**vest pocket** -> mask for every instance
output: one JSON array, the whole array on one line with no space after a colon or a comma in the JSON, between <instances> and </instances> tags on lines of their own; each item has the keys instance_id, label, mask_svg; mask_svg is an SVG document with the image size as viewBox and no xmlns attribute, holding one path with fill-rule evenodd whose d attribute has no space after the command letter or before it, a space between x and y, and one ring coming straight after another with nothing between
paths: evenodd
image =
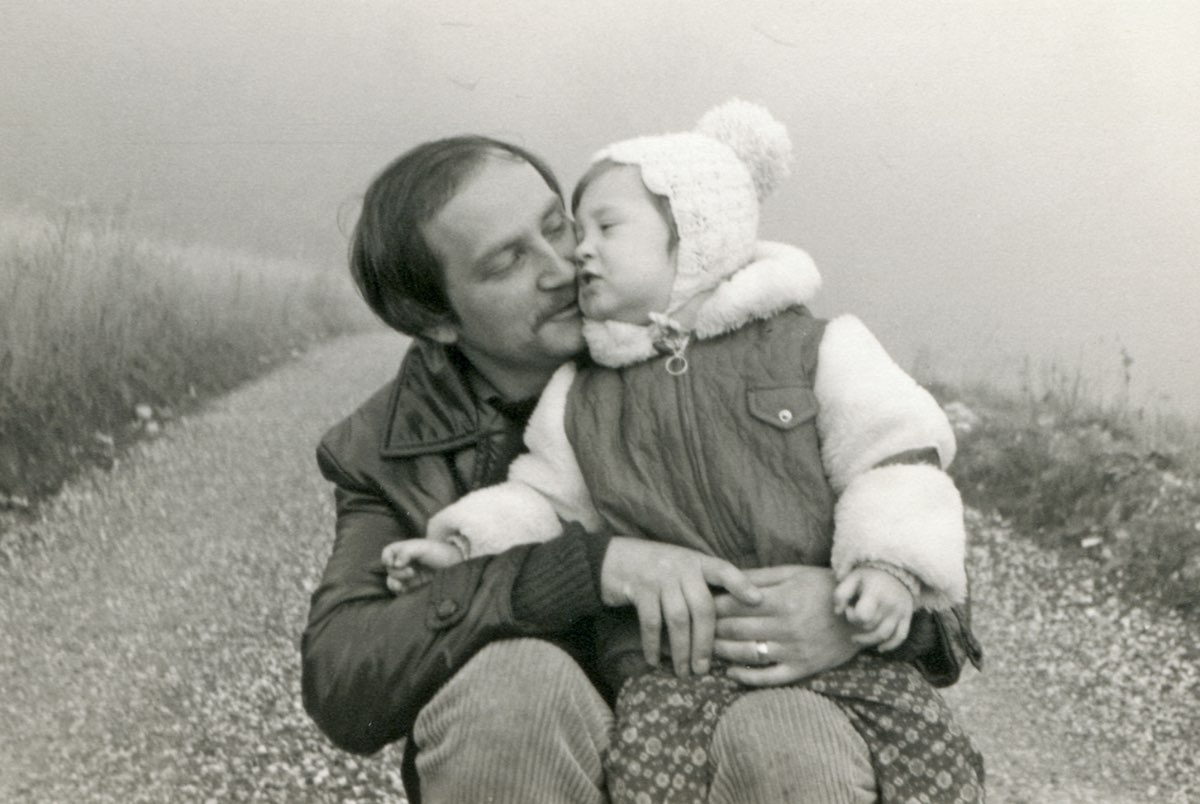
<instances>
[{"instance_id":1,"label":"vest pocket","mask_svg":"<svg viewBox=\"0 0 1200 804\"><path fill-rule=\"evenodd\" d=\"M781 430L790 430L814 418L818 410L818 404L814 392L806 386L797 385L779 387L750 389L747 393L749 411L752 417Z\"/></svg>"}]
</instances>

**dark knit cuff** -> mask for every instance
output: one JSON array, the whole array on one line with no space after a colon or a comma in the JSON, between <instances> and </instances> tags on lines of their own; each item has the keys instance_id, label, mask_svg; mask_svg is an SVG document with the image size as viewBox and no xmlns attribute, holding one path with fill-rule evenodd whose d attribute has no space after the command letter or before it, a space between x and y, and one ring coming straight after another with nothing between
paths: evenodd
<instances>
[{"instance_id":1,"label":"dark knit cuff","mask_svg":"<svg viewBox=\"0 0 1200 804\"><path fill-rule=\"evenodd\" d=\"M539 633L552 633L568 628L580 619L594 615L604 608L600 597L599 570L608 541L607 535L588 533L576 523L567 523L561 536L531 547L515 579L511 597L513 615L519 623Z\"/></svg>"},{"instance_id":2,"label":"dark knit cuff","mask_svg":"<svg viewBox=\"0 0 1200 804\"><path fill-rule=\"evenodd\" d=\"M611 540L610 532L591 533L586 531L576 523L571 523L570 527L577 529L583 542L588 563L591 571L593 587L598 600L601 599L601 576L604 559Z\"/></svg>"}]
</instances>

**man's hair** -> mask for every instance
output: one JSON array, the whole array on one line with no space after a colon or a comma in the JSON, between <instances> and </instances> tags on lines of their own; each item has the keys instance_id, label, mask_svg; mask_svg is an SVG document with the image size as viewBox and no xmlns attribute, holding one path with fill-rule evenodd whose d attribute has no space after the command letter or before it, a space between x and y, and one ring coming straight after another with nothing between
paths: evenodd
<instances>
[{"instance_id":1,"label":"man's hair","mask_svg":"<svg viewBox=\"0 0 1200 804\"><path fill-rule=\"evenodd\" d=\"M629 165L607 159L601 159L592 163L575 185L571 198L571 211L574 218L582 197L588 186L602 175L613 169L621 167L631 167L640 172L640 167L636 165ZM679 239L678 228L676 224L669 199L646 188L662 218L668 226L669 234L668 249L672 250L678 245Z\"/></svg>"},{"instance_id":2,"label":"man's hair","mask_svg":"<svg viewBox=\"0 0 1200 804\"><path fill-rule=\"evenodd\" d=\"M390 327L408 335L422 336L432 327L456 320L445 290L445 268L425 239L421 229L456 195L463 183L490 157L525 162L534 168L558 196L562 195L559 183L547 164L524 148L484 136L464 135L424 143L399 156L372 181L364 196L362 210L350 242L349 269L358 290L372 311Z\"/></svg>"}]
</instances>

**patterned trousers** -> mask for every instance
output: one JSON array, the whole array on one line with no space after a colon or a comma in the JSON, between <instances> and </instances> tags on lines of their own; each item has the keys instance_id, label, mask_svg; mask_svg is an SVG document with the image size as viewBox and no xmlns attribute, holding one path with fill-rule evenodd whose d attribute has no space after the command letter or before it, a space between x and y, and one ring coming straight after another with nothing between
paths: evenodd
<instances>
[{"instance_id":1,"label":"patterned trousers","mask_svg":"<svg viewBox=\"0 0 1200 804\"><path fill-rule=\"evenodd\" d=\"M868 746L881 804L952 804L984 801L984 770L982 757L953 717L942 698L911 665L864 653L842 666L797 683L837 703ZM617 700L615 733L605 757L605 774L613 804L678 804L707 801L714 774L711 747L713 734L725 709L749 690L726 676L721 668L706 676L678 679L668 669L660 668L627 680Z\"/></svg>"}]
</instances>

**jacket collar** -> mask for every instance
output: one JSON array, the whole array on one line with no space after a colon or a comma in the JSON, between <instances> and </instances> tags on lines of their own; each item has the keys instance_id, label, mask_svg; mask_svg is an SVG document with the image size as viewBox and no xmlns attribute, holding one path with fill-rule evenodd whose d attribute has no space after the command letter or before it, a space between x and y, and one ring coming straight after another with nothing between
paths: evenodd
<instances>
[{"instance_id":1,"label":"jacket collar","mask_svg":"<svg viewBox=\"0 0 1200 804\"><path fill-rule=\"evenodd\" d=\"M388 458L405 457L460 448L506 428L506 424L489 395L476 393L473 381L474 370L467 359L455 349L421 339L414 339L404 359L388 405L387 426L383 434L380 455Z\"/></svg>"},{"instance_id":2,"label":"jacket collar","mask_svg":"<svg viewBox=\"0 0 1200 804\"><path fill-rule=\"evenodd\" d=\"M807 253L791 245L761 241L756 245L753 261L721 283L699 309L694 326L688 335L698 339L707 339L735 330L756 319L768 318L790 307L809 303L821 286L821 278L814 263ZM638 326L621 322L586 320L584 324L584 335L592 358L602 365L617 368L654 358L661 353L655 344L663 340L664 328L659 322Z\"/></svg>"}]
</instances>

